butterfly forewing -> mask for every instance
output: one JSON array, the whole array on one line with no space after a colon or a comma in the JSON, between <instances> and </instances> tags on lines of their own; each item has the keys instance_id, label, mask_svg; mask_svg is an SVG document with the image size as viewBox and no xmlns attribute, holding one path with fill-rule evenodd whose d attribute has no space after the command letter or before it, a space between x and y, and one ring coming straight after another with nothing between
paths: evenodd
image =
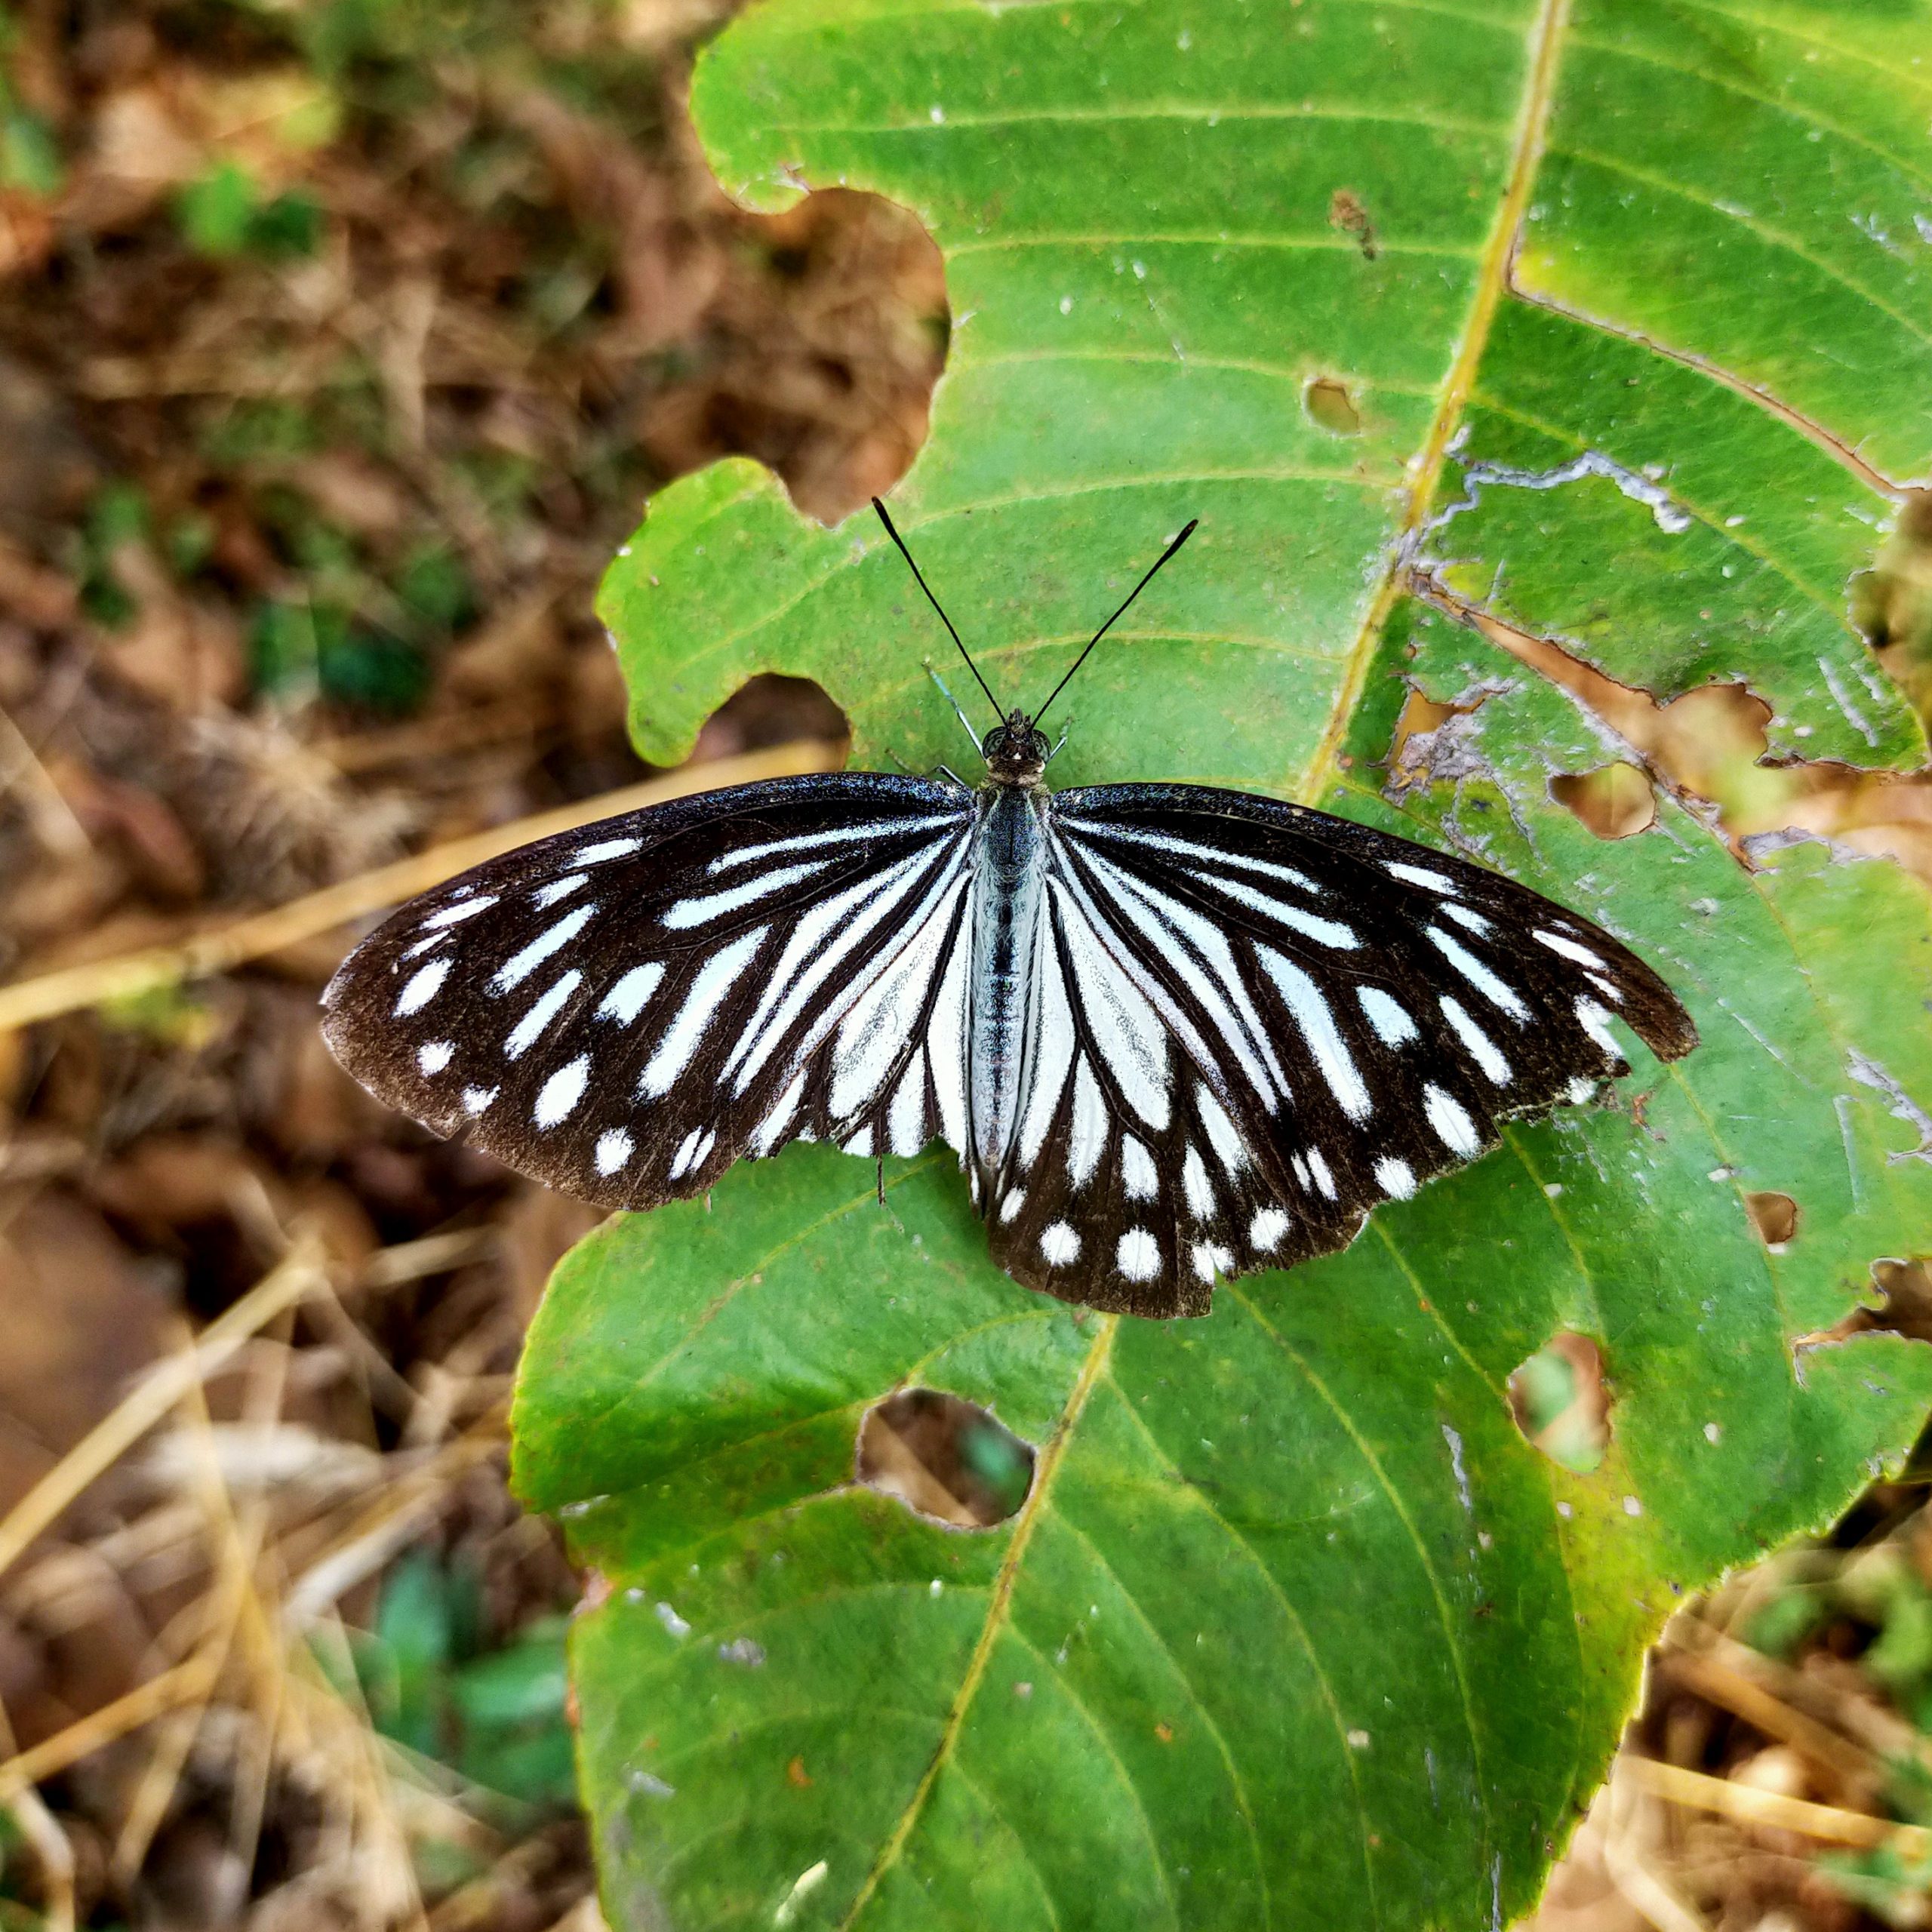
<instances>
[{"instance_id":1,"label":"butterfly forewing","mask_svg":"<svg viewBox=\"0 0 1932 1932\"><path fill-rule=\"evenodd\" d=\"M1050 811L1052 915L1039 948L1042 1023L1027 1069L1022 1135L989 1211L996 1257L1021 1280L1094 1305L1155 1315L1198 1312L1216 1277L1289 1263L1347 1244L1369 1209L1494 1146L1500 1121L1589 1097L1603 1078L1629 1070L1607 1022L1620 1017L1661 1057L1674 1058L1696 1043L1688 1016L1657 975L1609 935L1496 873L1347 822L1275 801L1203 788L1128 785L1057 794Z\"/></svg>"},{"instance_id":2,"label":"butterfly forewing","mask_svg":"<svg viewBox=\"0 0 1932 1932\"><path fill-rule=\"evenodd\" d=\"M937 1054L927 1040L934 1011L959 999L973 799L961 787L890 775L853 774L739 787L613 820L520 849L403 909L355 952L325 994L325 1035L342 1063L385 1101L445 1134L464 1131L485 1150L544 1182L609 1207L643 1208L703 1191L731 1163L806 1137L838 1139L857 1152L915 1149L961 1110L961 1029L940 1026Z\"/></svg>"}]
</instances>

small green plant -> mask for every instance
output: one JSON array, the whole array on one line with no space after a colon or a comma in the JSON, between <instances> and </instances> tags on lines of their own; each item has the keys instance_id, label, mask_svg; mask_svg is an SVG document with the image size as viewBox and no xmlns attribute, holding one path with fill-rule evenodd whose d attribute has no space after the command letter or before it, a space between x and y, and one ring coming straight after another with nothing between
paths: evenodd
<instances>
[{"instance_id":1,"label":"small green plant","mask_svg":"<svg viewBox=\"0 0 1932 1932\"><path fill-rule=\"evenodd\" d=\"M474 1575L419 1551L399 1561L386 1577L371 1632L351 1636L357 1690L380 1734L417 1755L448 1765L473 1786L523 1807L566 1807L573 1801L571 1736L567 1721L563 1620L551 1617L530 1623L507 1647L481 1647L481 1604Z\"/></svg>"},{"instance_id":2,"label":"small green plant","mask_svg":"<svg viewBox=\"0 0 1932 1932\"><path fill-rule=\"evenodd\" d=\"M182 189L176 201L176 214L183 238L196 252L217 260L248 254L269 260L312 254L320 242L323 223L322 211L312 195L297 189L266 198L252 172L238 161L224 158Z\"/></svg>"}]
</instances>

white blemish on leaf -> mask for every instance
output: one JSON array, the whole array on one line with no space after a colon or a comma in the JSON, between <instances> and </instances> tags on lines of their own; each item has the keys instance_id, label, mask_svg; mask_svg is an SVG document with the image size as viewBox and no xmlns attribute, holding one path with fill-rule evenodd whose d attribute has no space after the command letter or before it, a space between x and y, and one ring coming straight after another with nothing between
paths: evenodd
<instances>
[{"instance_id":1,"label":"white blemish on leaf","mask_svg":"<svg viewBox=\"0 0 1932 1932\"><path fill-rule=\"evenodd\" d=\"M1591 450L1547 471L1533 471L1503 464L1478 461L1464 469L1465 497L1447 508L1430 527L1432 532L1443 527L1455 516L1478 506L1484 486L1494 485L1538 491L1549 491L1593 476L1611 482L1623 495L1649 509L1659 528L1669 534L1679 534L1691 527L1694 518L1675 504L1666 489L1647 476L1624 467L1601 451Z\"/></svg>"},{"instance_id":2,"label":"white blemish on leaf","mask_svg":"<svg viewBox=\"0 0 1932 1932\"><path fill-rule=\"evenodd\" d=\"M1460 1503L1466 1513L1473 1515L1473 1497L1464 1460L1464 1440L1454 1427L1445 1422L1440 1426L1442 1435L1450 1450L1453 1473Z\"/></svg>"},{"instance_id":3,"label":"white blemish on leaf","mask_svg":"<svg viewBox=\"0 0 1932 1932\"><path fill-rule=\"evenodd\" d=\"M1881 1092L1886 1097L1890 1115L1911 1125L1920 1137L1918 1147L1890 1152L1887 1156L1887 1164L1915 1159L1932 1164L1932 1115L1906 1093L1896 1078L1877 1063L1854 1051L1848 1057L1847 1069L1852 1078L1860 1084Z\"/></svg>"}]
</instances>

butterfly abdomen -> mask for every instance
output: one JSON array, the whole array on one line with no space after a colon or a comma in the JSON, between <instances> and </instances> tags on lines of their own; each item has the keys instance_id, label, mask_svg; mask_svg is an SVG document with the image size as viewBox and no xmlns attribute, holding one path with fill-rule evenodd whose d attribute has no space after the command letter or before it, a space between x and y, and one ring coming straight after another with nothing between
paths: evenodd
<instances>
[{"instance_id":1,"label":"butterfly abdomen","mask_svg":"<svg viewBox=\"0 0 1932 1932\"><path fill-rule=\"evenodd\" d=\"M1029 789L999 786L983 792L974 838L971 948L965 1041L969 1072L971 1159L977 1172L983 1211L992 1211L988 1192L1006 1167L1017 1123L1023 1060L1029 1042L1028 995L1037 978L1034 970L1043 911L1046 844L1036 795Z\"/></svg>"}]
</instances>

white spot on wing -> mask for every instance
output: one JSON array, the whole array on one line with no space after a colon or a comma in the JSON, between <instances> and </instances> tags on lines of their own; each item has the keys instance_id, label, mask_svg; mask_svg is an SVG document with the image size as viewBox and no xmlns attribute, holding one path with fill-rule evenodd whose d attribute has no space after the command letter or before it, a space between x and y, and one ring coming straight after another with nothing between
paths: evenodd
<instances>
[{"instance_id":1,"label":"white spot on wing","mask_svg":"<svg viewBox=\"0 0 1932 1932\"><path fill-rule=\"evenodd\" d=\"M764 1118L752 1132L752 1146L761 1155L770 1153L796 1112L804 1091L807 1075L801 1068L778 1097Z\"/></svg>"},{"instance_id":2,"label":"white spot on wing","mask_svg":"<svg viewBox=\"0 0 1932 1932\"><path fill-rule=\"evenodd\" d=\"M1457 891L1457 881L1440 872L1402 862L1385 862L1384 869L1398 879L1443 894L1453 894Z\"/></svg>"},{"instance_id":3,"label":"white spot on wing","mask_svg":"<svg viewBox=\"0 0 1932 1932\"><path fill-rule=\"evenodd\" d=\"M500 995L516 987L540 965L577 937L598 910L595 902L579 906L534 940L503 964L488 983L488 990Z\"/></svg>"},{"instance_id":4,"label":"white spot on wing","mask_svg":"<svg viewBox=\"0 0 1932 1932\"><path fill-rule=\"evenodd\" d=\"M1444 995L1438 1001L1441 1012L1486 1077L1497 1086L1506 1085L1512 1077L1508 1061L1454 998Z\"/></svg>"},{"instance_id":5,"label":"white spot on wing","mask_svg":"<svg viewBox=\"0 0 1932 1932\"><path fill-rule=\"evenodd\" d=\"M405 986L392 1010L395 1017L406 1017L422 1009L435 995L448 974L451 961L446 958L433 961L418 971Z\"/></svg>"},{"instance_id":6,"label":"white spot on wing","mask_svg":"<svg viewBox=\"0 0 1932 1932\"><path fill-rule=\"evenodd\" d=\"M571 856L571 863L580 866L597 864L629 854L640 848L643 841L635 838L620 838L598 842L579 849Z\"/></svg>"},{"instance_id":7,"label":"white spot on wing","mask_svg":"<svg viewBox=\"0 0 1932 1932\"><path fill-rule=\"evenodd\" d=\"M1226 1272L1232 1269L1235 1258L1229 1250L1211 1242L1202 1241L1194 1244L1191 1251L1191 1257L1196 1277L1203 1282L1212 1282L1217 1271Z\"/></svg>"},{"instance_id":8,"label":"white spot on wing","mask_svg":"<svg viewBox=\"0 0 1932 1932\"><path fill-rule=\"evenodd\" d=\"M843 1151L849 1155L861 1157L872 1157L874 1151L873 1133L872 1125L869 1123L862 1127L841 1144Z\"/></svg>"},{"instance_id":9,"label":"white spot on wing","mask_svg":"<svg viewBox=\"0 0 1932 1932\"><path fill-rule=\"evenodd\" d=\"M1520 1023L1530 1018L1529 1009L1514 991L1451 935L1437 926L1426 928L1426 936L1460 974L1492 1004Z\"/></svg>"},{"instance_id":10,"label":"white spot on wing","mask_svg":"<svg viewBox=\"0 0 1932 1932\"><path fill-rule=\"evenodd\" d=\"M1091 1178L1104 1151L1108 1130L1108 1119L1101 1094L1086 1057L1083 1054L1076 1062L1073 1104L1067 1151L1069 1181L1075 1190L1083 1188Z\"/></svg>"},{"instance_id":11,"label":"white spot on wing","mask_svg":"<svg viewBox=\"0 0 1932 1932\"><path fill-rule=\"evenodd\" d=\"M601 1134L594 1149L594 1163L598 1175L608 1177L620 1171L629 1160L635 1146L632 1136L623 1129L612 1129Z\"/></svg>"},{"instance_id":12,"label":"white spot on wing","mask_svg":"<svg viewBox=\"0 0 1932 1932\"><path fill-rule=\"evenodd\" d=\"M1561 935L1540 928L1532 929L1532 937L1544 946L1562 957L1589 969L1605 970L1605 962L1593 951Z\"/></svg>"},{"instance_id":13,"label":"white spot on wing","mask_svg":"<svg viewBox=\"0 0 1932 1932\"><path fill-rule=\"evenodd\" d=\"M626 1026L634 1022L664 977L666 969L662 963L653 962L628 970L609 989L596 1009L595 1017L614 1019Z\"/></svg>"},{"instance_id":14,"label":"white spot on wing","mask_svg":"<svg viewBox=\"0 0 1932 1932\"><path fill-rule=\"evenodd\" d=\"M1622 1051L1614 1036L1609 1032L1606 1023L1610 1017L1607 1010L1595 1001L1586 997L1577 999L1574 1009L1578 1022L1607 1057L1615 1062L1623 1059Z\"/></svg>"},{"instance_id":15,"label":"white spot on wing","mask_svg":"<svg viewBox=\"0 0 1932 1932\"><path fill-rule=\"evenodd\" d=\"M795 851L817 851L826 846L844 844L898 833L915 832L929 835L953 829L950 820L904 819L875 820L841 828L814 832L751 846L721 855L711 862L707 869L714 875L745 863Z\"/></svg>"},{"instance_id":16,"label":"white spot on wing","mask_svg":"<svg viewBox=\"0 0 1932 1932\"><path fill-rule=\"evenodd\" d=\"M583 1097L589 1081L589 1061L587 1055L580 1055L551 1075L540 1091L532 1118L539 1128L549 1129L560 1123L574 1111Z\"/></svg>"},{"instance_id":17,"label":"white spot on wing","mask_svg":"<svg viewBox=\"0 0 1932 1932\"><path fill-rule=\"evenodd\" d=\"M903 1157L917 1154L923 1143L925 1112L926 1074L924 1053L915 1053L899 1081L890 1106L888 1124L888 1148L892 1153Z\"/></svg>"},{"instance_id":18,"label":"white spot on wing","mask_svg":"<svg viewBox=\"0 0 1932 1932\"><path fill-rule=\"evenodd\" d=\"M1417 1036L1418 1029L1408 1012L1389 994L1374 986L1362 986L1357 988L1358 1000L1374 1031L1385 1045L1398 1046Z\"/></svg>"},{"instance_id":19,"label":"white spot on wing","mask_svg":"<svg viewBox=\"0 0 1932 1932\"><path fill-rule=\"evenodd\" d=\"M506 1037L504 1050L506 1058L517 1060L536 1041L581 983L583 975L574 968L561 975L531 1007Z\"/></svg>"},{"instance_id":20,"label":"white spot on wing","mask_svg":"<svg viewBox=\"0 0 1932 1932\"><path fill-rule=\"evenodd\" d=\"M555 880L540 888L532 895L533 902L537 906L546 908L569 896L587 881L588 874L579 872Z\"/></svg>"},{"instance_id":21,"label":"white spot on wing","mask_svg":"<svg viewBox=\"0 0 1932 1932\"><path fill-rule=\"evenodd\" d=\"M1331 1201L1337 1198L1337 1187L1330 1166L1319 1149L1311 1148L1305 1158L1319 1192Z\"/></svg>"},{"instance_id":22,"label":"white spot on wing","mask_svg":"<svg viewBox=\"0 0 1932 1932\"><path fill-rule=\"evenodd\" d=\"M1152 1279L1158 1272L1161 1257L1158 1244L1150 1231L1138 1227L1128 1229L1119 1237L1116 1258L1119 1272L1131 1281L1143 1281Z\"/></svg>"},{"instance_id":23,"label":"white spot on wing","mask_svg":"<svg viewBox=\"0 0 1932 1932\"><path fill-rule=\"evenodd\" d=\"M454 1056L454 1043L448 1040L424 1044L419 1048L417 1056L419 1069L423 1075L432 1076L439 1074L447 1068Z\"/></svg>"},{"instance_id":24,"label":"white spot on wing","mask_svg":"<svg viewBox=\"0 0 1932 1932\"><path fill-rule=\"evenodd\" d=\"M1489 934L1493 929L1491 921L1469 907L1460 903L1449 903L1442 908L1444 915L1468 930L1480 936Z\"/></svg>"},{"instance_id":25,"label":"white spot on wing","mask_svg":"<svg viewBox=\"0 0 1932 1932\"><path fill-rule=\"evenodd\" d=\"M825 869L829 861L821 860L800 864L760 875L739 885L701 897L675 902L663 915L663 924L674 930L687 930L740 909Z\"/></svg>"},{"instance_id":26,"label":"white spot on wing","mask_svg":"<svg viewBox=\"0 0 1932 1932\"><path fill-rule=\"evenodd\" d=\"M1067 1266L1078 1259L1082 1245L1079 1237L1072 1228L1063 1221L1051 1223L1042 1231L1039 1238L1040 1253L1050 1266Z\"/></svg>"},{"instance_id":27,"label":"white spot on wing","mask_svg":"<svg viewBox=\"0 0 1932 1932\"><path fill-rule=\"evenodd\" d=\"M1026 1192L1022 1189L1015 1188L1009 1190L1002 1198L1000 1207L998 1217L1001 1226L1008 1225L1017 1218L1023 1209Z\"/></svg>"},{"instance_id":28,"label":"white spot on wing","mask_svg":"<svg viewBox=\"0 0 1932 1932\"><path fill-rule=\"evenodd\" d=\"M1190 1211L1198 1221L1206 1222L1213 1217L1216 1204L1213 1189L1198 1149L1191 1145L1187 1148L1183 1165L1183 1188Z\"/></svg>"},{"instance_id":29,"label":"white spot on wing","mask_svg":"<svg viewBox=\"0 0 1932 1932\"><path fill-rule=\"evenodd\" d=\"M1424 1086L1424 1106L1426 1115L1437 1135L1454 1153L1466 1157L1476 1153L1481 1143L1471 1116L1454 1098L1432 1082Z\"/></svg>"},{"instance_id":30,"label":"white spot on wing","mask_svg":"<svg viewBox=\"0 0 1932 1932\"><path fill-rule=\"evenodd\" d=\"M675 1152L669 1171L669 1179L677 1180L695 1166L701 1158L707 1135L704 1128L693 1128L685 1137Z\"/></svg>"},{"instance_id":31,"label":"white spot on wing","mask_svg":"<svg viewBox=\"0 0 1932 1932\"><path fill-rule=\"evenodd\" d=\"M1236 869L1285 881L1316 897L1321 897L1321 888L1306 875L1290 866L1171 835L1134 827L1080 818L1068 818L1059 821L1060 829L1084 835L1097 834L1152 850L1164 851L1220 867Z\"/></svg>"},{"instance_id":32,"label":"white spot on wing","mask_svg":"<svg viewBox=\"0 0 1932 1932\"><path fill-rule=\"evenodd\" d=\"M1416 1192L1417 1181L1412 1169L1407 1162L1395 1157L1386 1157L1375 1161L1374 1171L1377 1182L1390 1197L1399 1199L1410 1199Z\"/></svg>"},{"instance_id":33,"label":"white spot on wing","mask_svg":"<svg viewBox=\"0 0 1932 1932\"><path fill-rule=\"evenodd\" d=\"M1249 1244L1259 1254L1272 1253L1286 1233L1290 1224L1288 1217L1281 1209L1270 1206L1259 1209L1253 1217L1248 1232Z\"/></svg>"},{"instance_id":34,"label":"white spot on wing","mask_svg":"<svg viewBox=\"0 0 1932 1932\"><path fill-rule=\"evenodd\" d=\"M1337 1027L1332 1011L1314 980L1300 968L1266 946L1257 946L1257 955L1283 998L1322 1075L1343 1111L1355 1121L1366 1119L1371 1110L1371 1097Z\"/></svg>"},{"instance_id":35,"label":"white spot on wing","mask_svg":"<svg viewBox=\"0 0 1932 1932\"><path fill-rule=\"evenodd\" d=\"M1124 1190L1130 1200L1144 1201L1154 1198L1158 1191L1158 1173L1152 1156L1143 1144L1131 1137L1123 1136L1121 1146L1121 1166Z\"/></svg>"},{"instance_id":36,"label":"white spot on wing","mask_svg":"<svg viewBox=\"0 0 1932 1932\"><path fill-rule=\"evenodd\" d=\"M498 895L490 895L467 899L443 908L422 921L418 929L426 931L446 928L474 916L498 903Z\"/></svg>"},{"instance_id":37,"label":"white spot on wing","mask_svg":"<svg viewBox=\"0 0 1932 1932\"><path fill-rule=\"evenodd\" d=\"M1216 878L1211 881L1216 888L1244 905L1323 945L1337 949L1354 949L1361 945L1359 936L1349 926L1275 900L1267 895L1231 880Z\"/></svg>"},{"instance_id":38,"label":"white spot on wing","mask_svg":"<svg viewBox=\"0 0 1932 1932\"><path fill-rule=\"evenodd\" d=\"M1223 1166L1232 1174L1247 1164L1248 1149L1218 1100L1206 1087L1197 1085L1195 1094L1196 1108L1211 1144Z\"/></svg>"},{"instance_id":39,"label":"white spot on wing","mask_svg":"<svg viewBox=\"0 0 1932 1932\"><path fill-rule=\"evenodd\" d=\"M480 1115L493 1103L499 1090L494 1087L487 1088L472 1086L464 1088L461 1101L466 1112L473 1118Z\"/></svg>"},{"instance_id":40,"label":"white spot on wing","mask_svg":"<svg viewBox=\"0 0 1932 1932\"><path fill-rule=\"evenodd\" d=\"M657 1097L666 1093L694 1055L708 1026L760 947L768 929L761 926L741 935L728 946L706 961L690 986L681 1008L666 1031L639 1079L638 1092L643 1097Z\"/></svg>"}]
</instances>

